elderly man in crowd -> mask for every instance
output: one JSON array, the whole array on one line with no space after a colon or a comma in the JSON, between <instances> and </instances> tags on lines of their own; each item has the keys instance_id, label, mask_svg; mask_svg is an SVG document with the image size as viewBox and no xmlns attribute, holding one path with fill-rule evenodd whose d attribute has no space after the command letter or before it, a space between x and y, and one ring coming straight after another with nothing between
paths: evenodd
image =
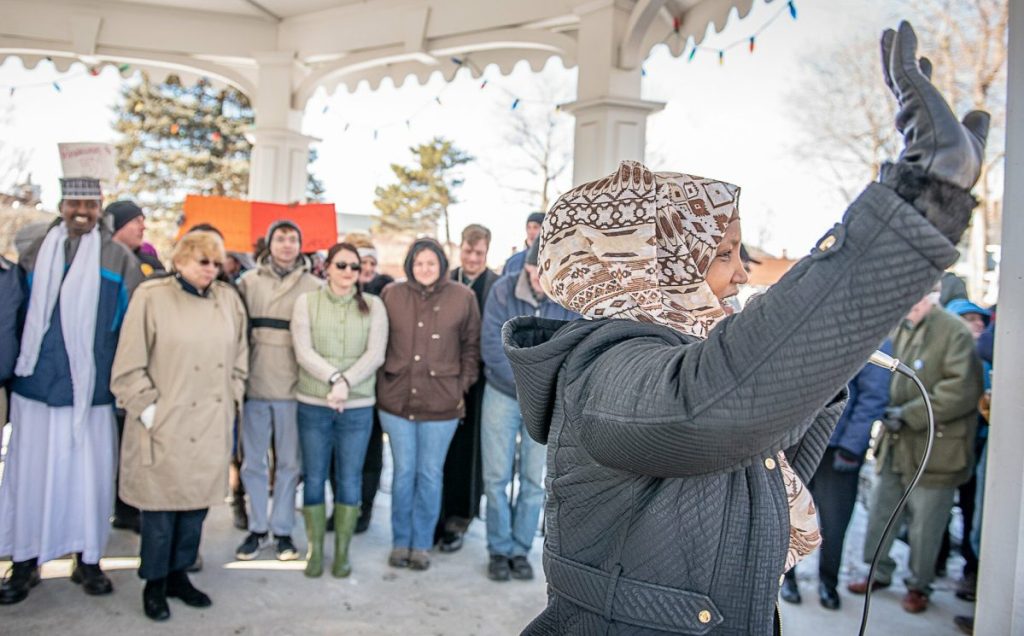
<instances>
[{"instance_id":1,"label":"elderly man in crowd","mask_svg":"<svg viewBox=\"0 0 1024 636\"><path fill-rule=\"evenodd\" d=\"M138 262L123 245L114 242L107 227L99 223L102 197L99 180L86 178L62 178L61 218L20 257L20 265L31 287L12 389L11 420L14 428L0 492L0 554L12 555L13 569L0 588L0 605L21 602L39 581L39 564L69 553L75 555L71 579L91 595L110 594L114 587L98 565L107 543L116 469L116 436L112 395L109 389L111 368L129 296L143 277Z\"/></svg>"},{"instance_id":2,"label":"elderly man in crowd","mask_svg":"<svg viewBox=\"0 0 1024 636\"><path fill-rule=\"evenodd\" d=\"M907 592L900 603L908 613L920 613L927 609L936 560L958 486L968 481L973 473L977 404L982 392L982 369L971 333L961 320L938 305L939 292L936 288L913 306L892 337L894 356L911 366L927 390L932 403L936 428L934 447L921 481L910 497L903 517L908 516L911 576L906 580ZM923 399L915 385L902 375L893 375L890 386L890 401L883 420L884 427L876 455L879 478L872 492L864 549L864 560L869 563L879 543L888 518L917 469L927 440L927 413ZM879 562L874 589L890 586L896 563L889 555L893 538L891 534L881 549L884 556ZM857 580L847 585L850 593L865 594L868 580Z\"/></svg>"}]
</instances>

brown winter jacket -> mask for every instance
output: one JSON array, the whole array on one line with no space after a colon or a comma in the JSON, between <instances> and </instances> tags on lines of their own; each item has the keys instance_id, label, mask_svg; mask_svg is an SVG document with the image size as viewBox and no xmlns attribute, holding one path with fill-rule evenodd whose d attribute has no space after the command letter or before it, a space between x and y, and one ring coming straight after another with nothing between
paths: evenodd
<instances>
[{"instance_id":1,"label":"brown winter jacket","mask_svg":"<svg viewBox=\"0 0 1024 636\"><path fill-rule=\"evenodd\" d=\"M465 417L464 395L479 376L480 342L480 315L475 295L468 287L447 279L447 261L434 241L418 241L410 251L406 269L408 281L390 285L383 290L381 297L387 310L389 325L389 335L384 364L379 374L377 385L377 406L386 412L416 421L446 420ZM426 247L438 253L442 265L439 281L429 290L414 281L411 270L412 257Z\"/></svg>"}]
</instances>

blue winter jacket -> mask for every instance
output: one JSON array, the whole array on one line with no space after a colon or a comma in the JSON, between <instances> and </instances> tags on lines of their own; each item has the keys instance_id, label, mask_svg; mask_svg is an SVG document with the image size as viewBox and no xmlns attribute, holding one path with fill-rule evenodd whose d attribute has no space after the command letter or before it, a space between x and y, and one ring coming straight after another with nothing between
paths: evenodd
<instances>
[{"instance_id":1,"label":"blue winter jacket","mask_svg":"<svg viewBox=\"0 0 1024 636\"><path fill-rule=\"evenodd\" d=\"M868 449L873 422L882 418L889 401L890 372L886 370L869 363L864 366L848 384L849 399L828 445L832 447L840 447L852 454L862 458ZM891 356L893 352L891 341L887 340L878 349Z\"/></svg>"},{"instance_id":2,"label":"blue winter jacket","mask_svg":"<svg viewBox=\"0 0 1024 636\"><path fill-rule=\"evenodd\" d=\"M501 276L504 277L514 277L524 270L526 255L528 251L528 248L517 251L507 259L502 269Z\"/></svg>"},{"instance_id":3,"label":"blue winter jacket","mask_svg":"<svg viewBox=\"0 0 1024 636\"><path fill-rule=\"evenodd\" d=\"M492 287L485 304L481 335L481 349L486 380L494 388L511 397L516 398L516 388L512 370L503 346L501 330L504 324L513 318L525 316L531 316L566 321L578 319L580 315L564 308L547 298L538 303L532 294L527 276L523 270L518 275L508 276L503 275Z\"/></svg>"},{"instance_id":4,"label":"blue winter jacket","mask_svg":"<svg viewBox=\"0 0 1024 636\"><path fill-rule=\"evenodd\" d=\"M127 307L130 294L144 278L138 259L124 246L112 240L109 230L101 226L100 274L101 278L94 342L94 352L96 371L92 406L113 405L114 398L109 389L111 369L121 326ZM55 407L73 406L73 397L70 368L61 325L61 303L59 297L42 341L39 356L33 375L26 377L14 377L12 391L23 397ZM42 237L18 259L24 273L27 290L23 301L22 316L26 314L37 253L42 243Z\"/></svg>"},{"instance_id":5,"label":"blue winter jacket","mask_svg":"<svg viewBox=\"0 0 1024 636\"><path fill-rule=\"evenodd\" d=\"M18 314L23 296L23 289L17 266L0 256L0 299L4 300L0 304L0 385L4 385L12 376L19 349L19 335Z\"/></svg>"}]
</instances>

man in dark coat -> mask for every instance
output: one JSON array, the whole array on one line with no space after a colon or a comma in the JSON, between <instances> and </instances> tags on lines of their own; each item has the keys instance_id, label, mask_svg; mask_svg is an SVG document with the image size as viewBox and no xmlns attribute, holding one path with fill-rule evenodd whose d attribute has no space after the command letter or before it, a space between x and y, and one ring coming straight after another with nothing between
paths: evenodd
<instances>
[{"instance_id":1,"label":"man in dark coat","mask_svg":"<svg viewBox=\"0 0 1024 636\"><path fill-rule=\"evenodd\" d=\"M480 456L480 417L485 381L482 364L479 378L466 395L466 416L456 432L449 449L444 469L442 508L434 538L442 552L453 552L462 548L462 537L474 517L478 516L482 487L482 472ZM493 284L500 278L486 266L491 237L490 231L482 225L471 224L463 230L460 251L460 266L451 272L451 279L468 286L475 294L480 314L484 314L484 305Z\"/></svg>"},{"instance_id":2,"label":"man in dark coat","mask_svg":"<svg viewBox=\"0 0 1024 636\"><path fill-rule=\"evenodd\" d=\"M883 417L889 401L890 372L871 364L866 364L848 384L849 400L832 436L822 460L808 485L816 503L821 521L822 546L819 557L819 602L826 609L839 610L840 601L837 591L838 576L843 554L844 539L856 501L859 484L859 473L869 446L872 424ZM782 599L791 603L800 603L801 599L796 580L796 567L787 572L781 592ZM879 349L887 354L893 355L891 342L886 340Z\"/></svg>"}]
</instances>

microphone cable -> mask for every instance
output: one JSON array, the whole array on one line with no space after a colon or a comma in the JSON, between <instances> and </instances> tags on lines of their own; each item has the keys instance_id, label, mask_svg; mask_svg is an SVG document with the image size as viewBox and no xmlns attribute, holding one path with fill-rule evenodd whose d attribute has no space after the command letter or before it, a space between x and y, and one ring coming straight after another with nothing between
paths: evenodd
<instances>
[{"instance_id":1,"label":"microphone cable","mask_svg":"<svg viewBox=\"0 0 1024 636\"><path fill-rule=\"evenodd\" d=\"M881 549L894 529L896 521L904 509L911 493L917 486L924 473L932 451L935 435L935 424L932 406L927 390L913 371L900 361L876 350L871 356L869 362L886 369L893 373L899 373L913 381L922 395L927 413L928 437L921 462L913 478L892 513L874 552L867 580L864 605L859 632L859 636L865 636L868 621L872 591L878 563L881 557Z\"/></svg>"}]
</instances>

